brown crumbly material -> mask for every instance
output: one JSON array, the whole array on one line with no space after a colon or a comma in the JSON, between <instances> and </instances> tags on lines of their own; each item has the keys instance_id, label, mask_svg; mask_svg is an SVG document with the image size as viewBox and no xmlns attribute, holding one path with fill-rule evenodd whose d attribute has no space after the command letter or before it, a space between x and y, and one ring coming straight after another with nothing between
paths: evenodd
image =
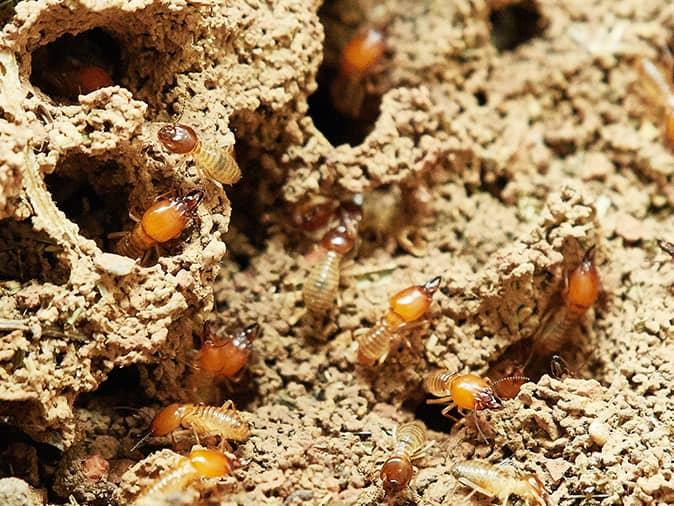
<instances>
[{"instance_id":1,"label":"brown crumbly material","mask_svg":"<svg viewBox=\"0 0 674 506\"><path fill-rule=\"evenodd\" d=\"M0 38L0 236L16 249L35 253L22 259L28 278L0 282L0 410L3 420L36 440L68 450L55 458L36 445L29 459L46 464L17 466L15 475L61 495L90 500L99 492L82 480L82 463L97 455L110 466L97 485L128 504L195 442L190 430L150 440L139 451L129 452L159 409L170 401L234 399L251 425L251 437L235 449L244 466L225 479L200 481L177 500L207 504L382 504L385 500L378 474L391 446L394 426L418 416L431 425L431 446L410 486L393 504L456 504L470 492L450 475L454 461L475 458L538 474L558 504L667 504L674 501L671 461L674 263L657 248L656 239L673 240L674 156L662 143L659 113L645 101L633 63L639 56L658 58L674 30L674 8L666 1L522 2L540 15L535 36L510 51L493 47L490 14L508 1L337 0L326 5L298 0L210 2L180 0L22 1ZM88 184L96 195L121 194L102 208L129 230L128 209L139 215L159 193L201 185L193 166L168 153L155 141L158 124L180 116L212 142L235 144L244 179L231 189L204 182L207 195L198 221L156 264L142 268L109 257L84 231L100 241L110 230L94 220L69 222L51 195L58 177ZM502 409L480 415L494 448L480 441L470 416L458 424L423 406L423 375L439 367L485 374L533 335L546 313L558 304L564 276L594 244L602 297L573 330L563 352L577 378L537 377ZM305 315L301 294L315 241L291 228L285 206L315 192L342 199L363 192L370 208L385 210L402 193L423 185L431 195L430 207L403 220L421 230L427 254L417 258L400 249L389 220L364 226L358 251L344 264L339 299L330 317L320 322ZM306 98L315 92L325 30L325 65L334 67L340 46L363 23L384 27L388 46L383 66L362 82L370 96L381 96L380 113L362 144L332 146L310 117ZM79 32L104 25L127 55L121 86L93 92L70 106L55 103L29 84L32 50L68 32ZM440 275L444 278L425 323L379 367L355 367L354 332L375 323L395 291ZM262 326L248 370L239 383L213 386L192 366L196 353L193 335L210 318L231 325L257 322ZM125 368L104 390L91 394L114 368ZM12 446L0 450L13 463L21 452ZM34 445L15 433L12 445Z\"/></svg>"}]
</instances>

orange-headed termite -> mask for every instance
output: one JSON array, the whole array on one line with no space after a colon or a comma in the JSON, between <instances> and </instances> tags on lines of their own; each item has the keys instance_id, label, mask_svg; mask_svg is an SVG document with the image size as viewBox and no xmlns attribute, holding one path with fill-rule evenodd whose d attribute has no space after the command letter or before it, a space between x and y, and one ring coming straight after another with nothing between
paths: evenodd
<instances>
[{"instance_id":1,"label":"orange-headed termite","mask_svg":"<svg viewBox=\"0 0 674 506\"><path fill-rule=\"evenodd\" d=\"M187 457L180 457L178 462L137 498L134 504L141 504L172 492L181 492L192 483L201 478L214 478L229 475L239 464L235 459L215 450L205 449L193 449Z\"/></svg>"},{"instance_id":2,"label":"orange-headed termite","mask_svg":"<svg viewBox=\"0 0 674 506\"><path fill-rule=\"evenodd\" d=\"M383 482L383 486L387 494L396 494L402 491L409 483L413 477L414 469L412 464L415 459L421 458L429 446L426 442L427 438L426 430L423 424L417 421L413 421L398 426L394 435L395 443L391 455L382 467L380 475Z\"/></svg>"},{"instance_id":3,"label":"orange-headed termite","mask_svg":"<svg viewBox=\"0 0 674 506\"><path fill-rule=\"evenodd\" d=\"M666 72L650 59L646 58L640 58L637 62L637 69L641 77L641 83L644 87L655 105L663 110L663 129L665 142L670 148L674 148L674 85L672 81L672 57L670 53L667 57L667 67Z\"/></svg>"},{"instance_id":4,"label":"orange-headed termite","mask_svg":"<svg viewBox=\"0 0 674 506\"><path fill-rule=\"evenodd\" d=\"M154 246L164 243L176 238L184 231L195 214L196 210L204 195L203 190L194 190L185 195L170 199L161 199L147 210L132 231L125 233L116 245L115 250L118 254L134 258L141 258L145 252Z\"/></svg>"},{"instance_id":5,"label":"orange-headed termite","mask_svg":"<svg viewBox=\"0 0 674 506\"><path fill-rule=\"evenodd\" d=\"M338 73L331 85L330 91L334 107L342 115L354 118L359 118L366 92L364 78L376 70L383 58L387 46L385 37L382 31L372 27L367 27L356 32L342 49L339 62Z\"/></svg>"},{"instance_id":6,"label":"orange-headed termite","mask_svg":"<svg viewBox=\"0 0 674 506\"><path fill-rule=\"evenodd\" d=\"M559 350L567 338L570 330L596 301L600 291L600 279L594 264L594 256L595 250L592 246L586 252L579 266L567 276L565 289L562 294L564 304L544 319L540 329L533 338L532 355L545 356Z\"/></svg>"},{"instance_id":7,"label":"orange-headed termite","mask_svg":"<svg viewBox=\"0 0 674 506\"><path fill-rule=\"evenodd\" d=\"M196 437L219 436L221 440L220 445L224 446L228 440L243 441L249 437L249 425L235 408L233 402L227 401L221 407L178 403L171 404L158 413L152 421L150 429L130 451L134 450L148 438L165 436L181 427L192 429Z\"/></svg>"},{"instance_id":8,"label":"orange-headed termite","mask_svg":"<svg viewBox=\"0 0 674 506\"><path fill-rule=\"evenodd\" d=\"M415 326L417 321L427 312L431 305L433 296L440 284L441 276L436 276L425 284L412 286L396 293L389 299L389 308L385 315L370 329L357 337L358 345L358 364L372 366L377 363L383 363L391 351L402 337L403 332Z\"/></svg>"},{"instance_id":9,"label":"orange-headed termite","mask_svg":"<svg viewBox=\"0 0 674 506\"><path fill-rule=\"evenodd\" d=\"M663 240L659 240L658 243L661 249L672 256L672 259L674 259L674 243L668 242Z\"/></svg>"},{"instance_id":10,"label":"orange-headed termite","mask_svg":"<svg viewBox=\"0 0 674 506\"><path fill-rule=\"evenodd\" d=\"M540 479L532 474L515 476L502 467L479 461L465 461L454 464L451 470L452 475L462 484L473 489L468 498L475 493L479 492L492 498L497 498L506 506L511 496L517 496L523 499L528 506L548 506L551 502L548 492Z\"/></svg>"},{"instance_id":11,"label":"orange-headed termite","mask_svg":"<svg viewBox=\"0 0 674 506\"><path fill-rule=\"evenodd\" d=\"M215 145L211 146L204 143L197 134L195 130L189 126L181 124L168 124L160 128L157 135L160 142L166 149L175 154L191 155L195 162L198 169L203 176L223 184L231 185L238 182L241 177L241 172L234 156L234 149L232 145L225 148Z\"/></svg>"},{"instance_id":12,"label":"orange-headed termite","mask_svg":"<svg viewBox=\"0 0 674 506\"><path fill-rule=\"evenodd\" d=\"M259 325L255 323L244 328L233 334L228 336L223 339L218 336L209 328L207 338L200 349L196 363L198 370L203 371L215 377L225 377L236 382L239 379L247 363L250 356L253 342L259 332Z\"/></svg>"},{"instance_id":13,"label":"orange-headed termite","mask_svg":"<svg viewBox=\"0 0 674 506\"><path fill-rule=\"evenodd\" d=\"M329 312L334 303L339 284L340 268L344 256L353 249L355 242L355 235L347 225L340 224L327 232L321 240L321 247L324 251L322 257L312 268L304 285L303 292L304 303L308 311L316 315L324 315Z\"/></svg>"},{"instance_id":14,"label":"orange-headed termite","mask_svg":"<svg viewBox=\"0 0 674 506\"><path fill-rule=\"evenodd\" d=\"M424 387L426 391L439 399L426 400L428 404L436 404L449 403L442 411L443 416L449 416L449 412L456 406L460 411L467 410L472 411L476 427L484 440L488 441L481 429L477 416L477 412L484 409L499 409L504 405L493 389L491 381L471 373L461 374L441 370L430 374L424 379Z\"/></svg>"}]
</instances>

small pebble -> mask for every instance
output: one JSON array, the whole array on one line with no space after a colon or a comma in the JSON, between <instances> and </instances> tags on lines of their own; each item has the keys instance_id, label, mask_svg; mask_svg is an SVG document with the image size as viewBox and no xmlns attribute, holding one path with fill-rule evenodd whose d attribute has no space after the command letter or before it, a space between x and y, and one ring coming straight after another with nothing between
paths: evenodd
<instances>
[{"instance_id":1,"label":"small pebble","mask_svg":"<svg viewBox=\"0 0 674 506\"><path fill-rule=\"evenodd\" d=\"M136 261L130 258L110 253L103 253L95 257L94 262L98 268L108 273L118 276L125 276L132 272L133 269L136 264Z\"/></svg>"},{"instance_id":2,"label":"small pebble","mask_svg":"<svg viewBox=\"0 0 674 506\"><path fill-rule=\"evenodd\" d=\"M605 423L598 420L594 420L590 425L588 430L590 437L594 443L601 447L606 443L610 434L610 427Z\"/></svg>"}]
</instances>

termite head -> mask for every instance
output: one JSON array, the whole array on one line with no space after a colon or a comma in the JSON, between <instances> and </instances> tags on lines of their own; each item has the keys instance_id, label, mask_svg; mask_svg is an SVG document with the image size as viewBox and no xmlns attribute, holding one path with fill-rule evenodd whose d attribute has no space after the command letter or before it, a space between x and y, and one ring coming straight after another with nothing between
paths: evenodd
<instances>
[{"instance_id":1,"label":"termite head","mask_svg":"<svg viewBox=\"0 0 674 506\"><path fill-rule=\"evenodd\" d=\"M431 304L433 295L439 286L441 279L438 275L425 284L410 287L398 292L391 297L389 301L390 306L393 312L405 321L410 322L417 320L427 312Z\"/></svg>"},{"instance_id":2,"label":"termite head","mask_svg":"<svg viewBox=\"0 0 674 506\"><path fill-rule=\"evenodd\" d=\"M412 464L408 458L401 456L394 456L387 461L383 466L380 474L385 492L389 495L394 495L401 492L408 484L411 480L413 475L413 468Z\"/></svg>"},{"instance_id":3,"label":"termite head","mask_svg":"<svg viewBox=\"0 0 674 506\"><path fill-rule=\"evenodd\" d=\"M79 81L80 93L87 94L104 87L113 86L114 84L108 72L102 68L97 66L85 66L79 72Z\"/></svg>"},{"instance_id":4,"label":"termite head","mask_svg":"<svg viewBox=\"0 0 674 506\"><path fill-rule=\"evenodd\" d=\"M523 496L533 499L538 504L542 506L547 506L550 502L550 498L547 490L543 482L534 474L527 474L520 479L527 485L527 490L523 492Z\"/></svg>"},{"instance_id":5,"label":"termite head","mask_svg":"<svg viewBox=\"0 0 674 506\"><path fill-rule=\"evenodd\" d=\"M596 301L598 297L600 288L600 283L599 276L594 264L594 258L595 248L593 245L585 254L580 264L568 277L565 299L568 304L585 309L589 309Z\"/></svg>"},{"instance_id":6,"label":"termite head","mask_svg":"<svg viewBox=\"0 0 674 506\"><path fill-rule=\"evenodd\" d=\"M333 251L342 255L347 254L355 246L355 238L345 225L339 225L326 233L322 239L321 246L328 251Z\"/></svg>"},{"instance_id":7,"label":"termite head","mask_svg":"<svg viewBox=\"0 0 674 506\"><path fill-rule=\"evenodd\" d=\"M386 43L384 33L376 28L369 27L356 32L354 35L347 43L342 50L340 64L340 70L344 75L351 76L362 76L373 70L381 60L386 49Z\"/></svg>"},{"instance_id":8,"label":"termite head","mask_svg":"<svg viewBox=\"0 0 674 506\"><path fill-rule=\"evenodd\" d=\"M179 427L185 414L185 408L184 404L174 403L165 408L156 415L151 424L150 430L151 436L165 436Z\"/></svg>"},{"instance_id":9,"label":"termite head","mask_svg":"<svg viewBox=\"0 0 674 506\"><path fill-rule=\"evenodd\" d=\"M193 449L189 456L190 462L197 470L201 477L211 477L211 478L223 476L230 474L232 470L235 466L229 457L218 451L207 449Z\"/></svg>"},{"instance_id":10,"label":"termite head","mask_svg":"<svg viewBox=\"0 0 674 506\"><path fill-rule=\"evenodd\" d=\"M176 154L187 154L194 150L199 142L199 138L194 129L189 126L182 124L167 124L159 129L157 136L161 144L169 151Z\"/></svg>"},{"instance_id":11,"label":"termite head","mask_svg":"<svg viewBox=\"0 0 674 506\"><path fill-rule=\"evenodd\" d=\"M291 220L294 226L306 232L313 232L318 230L327 225L335 210L336 202L329 200L322 200L318 199L310 199L299 203L292 207Z\"/></svg>"},{"instance_id":12,"label":"termite head","mask_svg":"<svg viewBox=\"0 0 674 506\"><path fill-rule=\"evenodd\" d=\"M182 213L186 215L190 215L194 213L196 209L203 199L204 195L204 191L200 189L196 189L189 192L183 196L177 198L176 203Z\"/></svg>"}]
</instances>

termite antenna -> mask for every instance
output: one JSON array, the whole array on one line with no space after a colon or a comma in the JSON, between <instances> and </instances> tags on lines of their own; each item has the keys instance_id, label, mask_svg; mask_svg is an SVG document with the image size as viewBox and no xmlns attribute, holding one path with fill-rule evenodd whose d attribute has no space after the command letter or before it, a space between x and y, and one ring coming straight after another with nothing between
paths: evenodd
<instances>
[{"instance_id":1,"label":"termite antenna","mask_svg":"<svg viewBox=\"0 0 674 506\"><path fill-rule=\"evenodd\" d=\"M129 454L130 453L134 451L150 438L152 434L152 431L148 431L147 433L143 435L139 441L129 450Z\"/></svg>"}]
</instances>

